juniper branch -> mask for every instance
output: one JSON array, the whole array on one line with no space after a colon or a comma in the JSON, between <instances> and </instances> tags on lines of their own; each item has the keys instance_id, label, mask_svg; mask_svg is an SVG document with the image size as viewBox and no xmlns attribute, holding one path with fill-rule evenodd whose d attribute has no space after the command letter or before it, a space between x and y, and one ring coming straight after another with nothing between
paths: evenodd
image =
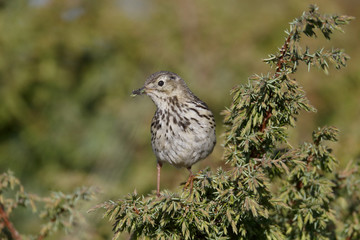
<instances>
[{"instance_id":1,"label":"juniper branch","mask_svg":"<svg viewBox=\"0 0 360 240\"><path fill-rule=\"evenodd\" d=\"M327 66L327 61L334 63L335 67L344 66L349 58L341 51L324 51L311 54L308 49L303 53L299 43L302 36L316 37L315 29L319 30L325 38L330 39L333 29L341 30L340 26L350 22L351 17L334 15L330 16L320 14L316 6L311 6L310 10L292 22L284 44L277 53L272 55L263 61L275 67L275 74L255 75L250 78L248 84L236 87L231 92L233 98L231 106L225 111L225 146L224 159L233 167L227 171L220 169L215 173L205 169L196 175L193 192L183 191L176 193L163 192L159 199L153 192L145 197L135 193L115 202L109 201L99 206L105 209L105 214L113 224L114 238L119 237L120 233L126 231L137 237L148 237L156 239L247 239L300 239L301 237L311 239L324 239L334 233L327 229L334 222L330 203L334 200L333 185L325 174L332 173L336 160L331 154L331 149L323 144L323 140L336 140L336 131L331 128L323 128L313 134L314 138L313 143L306 143L297 148L288 147L279 152L278 145L287 142L286 128L295 126L296 118L300 111L314 111L298 82L292 78L300 62L321 67ZM281 188L274 193L271 188ZM297 221L297 227L292 225ZM277 182L274 180L278 176Z\"/></svg>"},{"instance_id":2,"label":"juniper branch","mask_svg":"<svg viewBox=\"0 0 360 240\"><path fill-rule=\"evenodd\" d=\"M0 174L0 224L0 234L0 238L4 237L10 234L11 239L19 240L23 238L30 238L27 234L20 235L11 221L10 221L9 216L12 212L12 211L20 206L25 207L30 207L34 213L39 213L39 218L43 220L43 223L40 227L40 231L36 238L39 240L44 239L52 233L61 229L70 230L79 216L79 212L75 208L77 203L82 200L86 201L91 199L95 192L95 190L91 188L81 188L76 190L71 194L64 194L60 192L53 193L48 197L41 197L37 195L27 193L24 189L20 181L10 171ZM38 205L39 211L36 206L36 205Z\"/></svg>"}]
</instances>

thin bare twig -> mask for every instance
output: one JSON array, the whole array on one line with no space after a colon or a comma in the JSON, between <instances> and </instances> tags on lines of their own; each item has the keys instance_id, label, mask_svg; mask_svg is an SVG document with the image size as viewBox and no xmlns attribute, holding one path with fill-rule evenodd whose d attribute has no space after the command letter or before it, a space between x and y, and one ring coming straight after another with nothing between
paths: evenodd
<instances>
[{"instance_id":1,"label":"thin bare twig","mask_svg":"<svg viewBox=\"0 0 360 240\"><path fill-rule=\"evenodd\" d=\"M4 224L9 231L11 235L11 237L15 240L21 240L21 236L20 235L17 231L12 223L9 219L8 215L5 210L3 205L1 203L0 206L0 219Z\"/></svg>"}]
</instances>

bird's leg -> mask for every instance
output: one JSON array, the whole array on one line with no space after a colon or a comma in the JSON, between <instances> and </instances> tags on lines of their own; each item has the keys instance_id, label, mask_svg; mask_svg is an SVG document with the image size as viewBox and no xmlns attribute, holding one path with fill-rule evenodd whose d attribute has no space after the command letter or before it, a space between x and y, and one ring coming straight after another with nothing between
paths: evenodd
<instances>
[{"instance_id":1,"label":"bird's leg","mask_svg":"<svg viewBox=\"0 0 360 240\"><path fill-rule=\"evenodd\" d=\"M160 179L161 171L162 163L158 162L157 163L157 197L160 197Z\"/></svg>"},{"instance_id":2,"label":"bird's leg","mask_svg":"<svg viewBox=\"0 0 360 240\"><path fill-rule=\"evenodd\" d=\"M187 188L190 184L190 192L192 192L193 188L193 184L194 176L191 170L191 167L189 167L187 168L190 174L189 173L189 177L184 187L185 188Z\"/></svg>"}]
</instances>

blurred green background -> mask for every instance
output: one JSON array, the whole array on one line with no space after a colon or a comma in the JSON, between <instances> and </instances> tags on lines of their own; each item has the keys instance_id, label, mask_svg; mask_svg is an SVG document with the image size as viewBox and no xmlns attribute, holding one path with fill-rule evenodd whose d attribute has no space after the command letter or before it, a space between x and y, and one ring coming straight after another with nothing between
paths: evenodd
<instances>
[{"instance_id":1,"label":"blurred green background","mask_svg":"<svg viewBox=\"0 0 360 240\"><path fill-rule=\"evenodd\" d=\"M91 206L108 199L115 200L135 190L143 195L156 188L156 163L150 144L150 122L156 107L148 97L130 98L131 90L142 86L147 76L156 71L163 70L173 71L182 76L195 94L207 103L216 116L218 143L212 155L194 167L195 172L209 165L213 170L221 164L222 150L221 146L222 120L220 113L230 102L229 90L235 85L247 82L247 78L254 73L266 73L270 68L260 61L283 44L287 24L307 9L309 4L316 3L322 12L346 14L358 17L360 12L360 0L283 1L279 0L225 1L185 0L179 1L148 0L0 0L0 171L13 170L29 192L45 195L52 191L71 191L78 186L97 186L101 191L94 202L83 206L84 220L71 235L56 234L49 239L111 239L111 224L102 219L102 212L85 213ZM311 133L317 126L336 125L341 131L339 143L332 145L342 167L348 160L360 160L360 50L359 46L360 30L359 20L355 19L345 30L346 34L336 33L332 42L320 38L316 41L305 41L314 47L333 46L346 49L352 58L348 67L341 71L331 69L329 77L315 68L309 74L303 65L296 77L303 85L313 105L318 109L318 113L304 113L299 117L298 128L290 130L291 143L295 145L311 139ZM187 178L187 171L166 165L162 172L162 188L174 189ZM37 221L31 218L30 211L16 211L13 221L21 233L30 233L38 231Z\"/></svg>"}]
</instances>

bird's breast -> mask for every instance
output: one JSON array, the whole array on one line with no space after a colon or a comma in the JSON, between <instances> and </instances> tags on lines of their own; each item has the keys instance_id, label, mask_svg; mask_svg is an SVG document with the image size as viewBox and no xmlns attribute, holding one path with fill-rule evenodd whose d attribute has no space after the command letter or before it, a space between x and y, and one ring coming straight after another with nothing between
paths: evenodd
<instances>
[{"instance_id":1,"label":"bird's breast","mask_svg":"<svg viewBox=\"0 0 360 240\"><path fill-rule=\"evenodd\" d=\"M159 162L167 162L178 167L189 167L198 161L207 157L212 151L216 143L215 130L215 122L212 113L204 106L200 107L195 104L187 103L180 103L177 98L174 98L169 101L168 107L160 109L158 108L153 118L151 126L152 141L152 148Z\"/></svg>"}]
</instances>

